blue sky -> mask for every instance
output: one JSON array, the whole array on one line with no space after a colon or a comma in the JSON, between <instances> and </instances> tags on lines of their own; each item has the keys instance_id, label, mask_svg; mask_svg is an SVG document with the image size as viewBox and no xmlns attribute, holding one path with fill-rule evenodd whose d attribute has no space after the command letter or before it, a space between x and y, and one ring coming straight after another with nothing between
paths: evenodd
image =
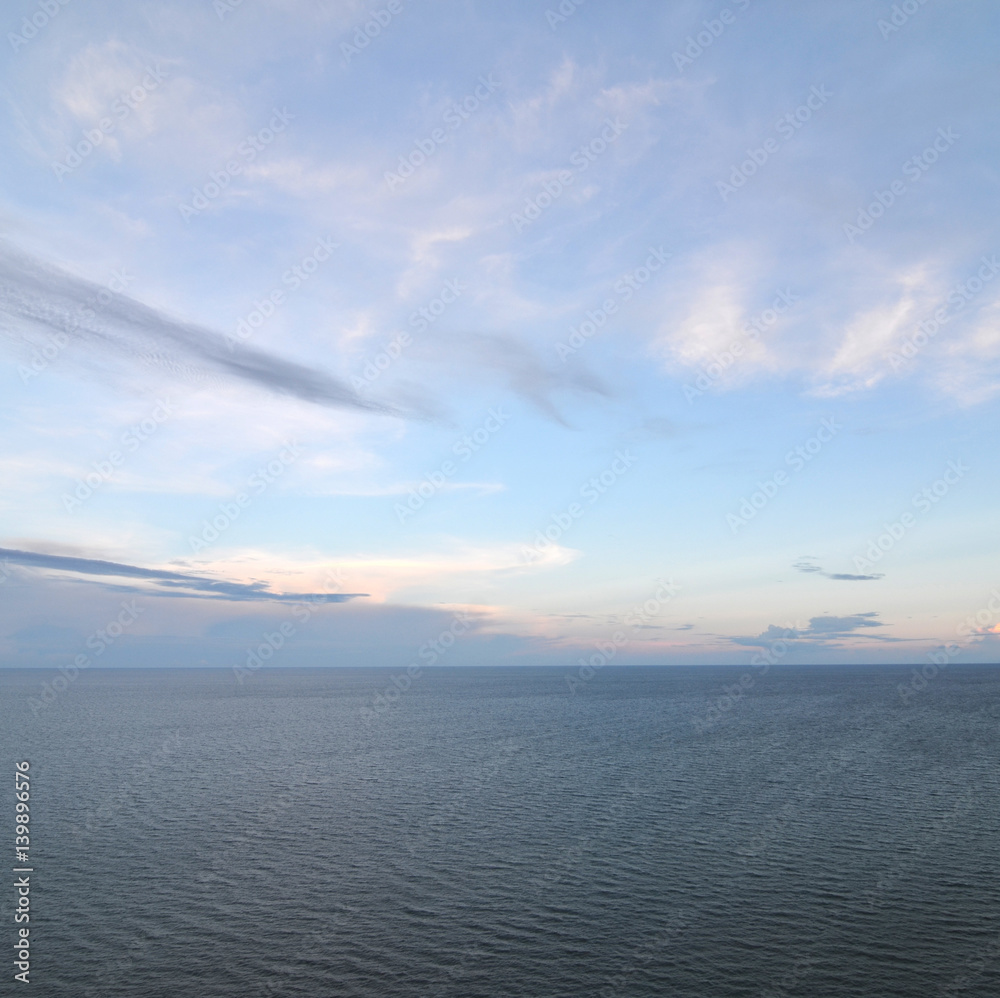
<instances>
[{"instance_id":1,"label":"blue sky","mask_svg":"<svg viewBox=\"0 0 1000 998\"><path fill-rule=\"evenodd\" d=\"M618 663L742 663L786 634L785 662L920 662L943 645L964 661L996 661L1000 617L994 436L1000 388L1000 236L996 231L999 10L991 3L587 3L106 2L10 3L3 16L0 229L0 367L3 431L1 663L52 668L70 660L133 599L140 608L97 665L234 665L284 622L290 630L274 665L406 665L426 642L464 621L442 664L570 664L619 633Z\"/></svg>"}]
</instances>

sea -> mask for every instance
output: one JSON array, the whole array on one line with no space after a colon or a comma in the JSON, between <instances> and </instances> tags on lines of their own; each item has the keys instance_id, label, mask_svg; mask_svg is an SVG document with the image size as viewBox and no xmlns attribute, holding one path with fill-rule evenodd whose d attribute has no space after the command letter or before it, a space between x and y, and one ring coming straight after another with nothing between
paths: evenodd
<instances>
[{"instance_id":1,"label":"sea","mask_svg":"<svg viewBox=\"0 0 1000 998\"><path fill-rule=\"evenodd\" d=\"M13 869L15 763L30 763L30 986L14 981L14 873L2 890L3 992L47 996L433 998L765 998L1000 996L1000 667L950 665L927 677L909 667L775 667L766 673L726 667L606 667L584 676L553 668L437 668L412 676L389 669L262 669L246 677L222 670L89 670L55 684L56 672L4 670L0 675L0 743L6 768L0 841Z\"/></svg>"}]
</instances>

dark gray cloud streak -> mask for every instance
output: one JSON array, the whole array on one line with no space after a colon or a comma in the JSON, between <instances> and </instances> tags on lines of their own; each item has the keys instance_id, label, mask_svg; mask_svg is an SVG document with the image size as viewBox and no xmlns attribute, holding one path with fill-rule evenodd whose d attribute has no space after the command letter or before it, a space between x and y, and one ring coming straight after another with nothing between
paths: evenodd
<instances>
[{"instance_id":1,"label":"dark gray cloud streak","mask_svg":"<svg viewBox=\"0 0 1000 998\"><path fill-rule=\"evenodd\" d=\"M231 351L223 334L178 320L122 294L112 294L105 288L35 260L0 240L0 312L16 326L6 332L17 334L16 325L28 324L67 335L71 341L121 357L137 358L183 371L183 365L168 361L175 355L269 391L289 395L314 404L400 416L409 415L386 404L362 398L350 386L336 378L266 352L244 346Z\"/></svg>"},{"instance_id":2,"label":"dark gray cloud streak","mask_svg":"<svg viewBox=\"0 0 1000 998\"><path fill-rule=\"evenodd\" d=\"M369 594L282 594L271 592L265 583L237 583L210 579L202 576L157 569L149 569L107 561L0 548L0 558L3 562L26 567L68 572L88 576L141 579L163 588L162 595L220 599L231 601L261 601L295 603L306 601L317 603L340 603ZM108 586L119 590L121 586Z\"/></svg>"},{"instance_id":3,"label":"dark gray cloud streak","mask_svg":"<svg viewBox=\"0 0 1000 998\"><path fill-rule=\"evenodd\" d=\"M803 633L808 635L835 634L842 634L861 629L883 627L883 624L875 619L879 614L874 611L844 616L819 616L810 618L810 626L808 631Z\"/></svg>"},{"instance_id":4,"label":"dark gray cloud streak","mask_svg":"<svg viewBox=\"0 0 1000 998\"><path fill-rule=\"evenodd\" d=\"M805 558L793 564L793 568L804 573L821 575L832 580L845 581L871 581L878 580L884 577L884 573L865 574L831 573L824 571L820 566L813 563L811 559Z\"/></svg>"}]
</instances>

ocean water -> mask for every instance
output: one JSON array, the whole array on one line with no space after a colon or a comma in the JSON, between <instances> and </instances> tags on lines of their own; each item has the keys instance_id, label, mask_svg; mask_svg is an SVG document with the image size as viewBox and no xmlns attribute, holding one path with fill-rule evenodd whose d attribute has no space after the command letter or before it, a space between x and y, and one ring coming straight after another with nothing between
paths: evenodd
<instances>
[{"instance_id":1,"label":"ocean water","mask_svg":"<svg viewBox=\"0 0 1000 998\"><path fill-rule=\"evenodd\" d=\"M1000 985L1000 668L952 666L904 701L897 691L909 668L775 668L738 697L725 695L743 669L606 668L571 693L562 669L440 669L427 671L373 716L365 711L392 682L390 670L262 670L242 684L221 670L83 672L39 710L28 704L52 673L0 672L3 756L10 771L18 758L31 762L32 994L36 996L317 996L429 996L559 998L666 996L998 996ZM3 890L4 949L11 955L13 889ZM3 789L12 843L12 778Z\"/></svg>"}]
</instances>

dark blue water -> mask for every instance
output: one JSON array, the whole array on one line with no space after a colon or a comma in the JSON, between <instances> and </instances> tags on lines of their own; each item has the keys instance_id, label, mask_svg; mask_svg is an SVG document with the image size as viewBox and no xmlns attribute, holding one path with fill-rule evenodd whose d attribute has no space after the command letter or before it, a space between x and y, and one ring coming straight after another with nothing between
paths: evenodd
<instances>
[{"instance_id":1,"label":"dark blue water","mask_svg":"<svg viewBox=\"0 0 1000 998\"><path fill-rule=\"evenodd\" d=\"M374 718L366 713L392 676L385 670L263 670L241 685L223 671L85 672L36 713L28 704L50 673L0 672L6 842L12 842L13 761L27 757L32 766L32 985L35 998L50 996L531 996L903 996L1000 995L1000 669L950 667L904 703L896 689L910 669L775 669L706 727L697 724L741 669L606 669L570 694L562 670L429 670ZM12 889L3 892L4 951L12 953ZM17 986L5 960L4 988Z\"/></svg>"}]
</instances>

